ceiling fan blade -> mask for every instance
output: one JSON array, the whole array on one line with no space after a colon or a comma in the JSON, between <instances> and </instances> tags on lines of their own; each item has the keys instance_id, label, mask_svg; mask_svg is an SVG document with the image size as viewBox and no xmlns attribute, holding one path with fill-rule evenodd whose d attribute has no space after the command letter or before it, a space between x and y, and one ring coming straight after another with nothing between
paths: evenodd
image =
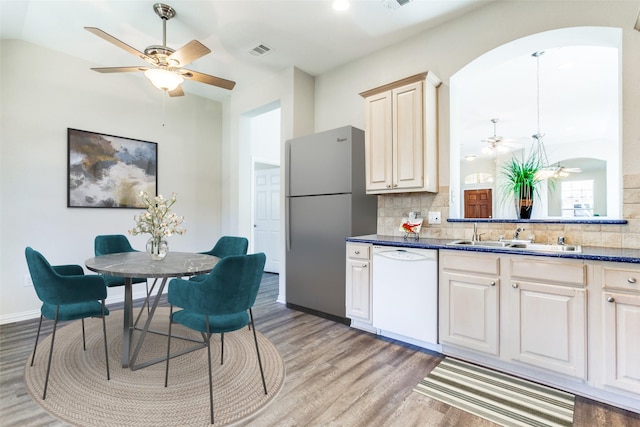
<instances>
[{"instance_id":1,"label":"ceiling fan blade","mask_svg":"<svg viewBox=\"0 0 640 427\"><path fill-rule=\"evenodd\" d=\"M181 86L178 86L177 88L173 90L168 92L169 96L171 97L184 96L184 92Z\"/></svg>"},{"instance_id":2,"label":"ceiling fan blade","mask_svg":"<svg viewBox=\"0 0 640 427\"><path fill-rule=\"evenodd\" d=\"M150 63L155 64L155 60L127 44L98 28L94 27L83 27L88 31L107 41L124 50Z\"/></svg>"},{"instance_id":3,"label":"ceiling fan blade","mask_svg":"<svg viewBox=\"0 0 640 427\"><path fill-rule=\"evenodd\" d=\"M177 67L182 67L187 65L193 61L201 57L210 53L210 49L205 46L197 40L192 40L169 56L167 59L168 63L173 65L175 61Z\"/></svg>"},{"instance_id":4,"label":"ceiling fan blade","mask_svg":"<svg viewBox=\"0 0 640 427\"><path fill-rule=\"evenodd\" d=\"M92 70L103 73L111 73L128 72L132 72L145 71L149 68L145 67L135 66L130 66L128 67L103 67L91 68L91 71Z\"/></svg>"},{"instance_id":5,"label":"ceiling fan blade","mask_svg":"<svg viewBox=\"0 0 640 427\"><path fill-rule=\"evenodd\" d=\"M179 71L184 78L215 86L225 89L229 90L233 89L236 83L232 81L221 78L190 70L183 69Z\"/></svg>"}]
</instances>

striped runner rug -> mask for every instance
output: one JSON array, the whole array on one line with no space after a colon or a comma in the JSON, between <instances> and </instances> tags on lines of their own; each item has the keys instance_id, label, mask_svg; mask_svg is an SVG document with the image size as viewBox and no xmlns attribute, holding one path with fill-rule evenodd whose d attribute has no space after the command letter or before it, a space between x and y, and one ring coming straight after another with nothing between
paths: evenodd
<instances>
[{"instance_id":1,"label":"striped runner rug","mask_svg":"<svg viewBox=\"0 0 640 427\"><path fill-rule=\"evenodd\" d=\"M505 374L447 357L417 385L414 391L443 402L467 412L504 426L573 426L574 395Z\"/></svg>"}]
</instances>

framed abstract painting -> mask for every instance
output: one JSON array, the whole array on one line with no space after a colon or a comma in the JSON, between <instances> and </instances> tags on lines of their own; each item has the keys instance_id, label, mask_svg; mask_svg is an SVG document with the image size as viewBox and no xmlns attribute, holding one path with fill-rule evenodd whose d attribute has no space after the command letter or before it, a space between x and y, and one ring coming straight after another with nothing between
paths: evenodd
<instances>
[{"instance_id":1,"label":"framed abstract painting","mask_svg":"<svg viewBox=\"0 0 640 427\"><path fill-rule=\"evenodd\" d=\"M158 156L157 143L68 128L68 181L67 206L86 208L145 208L140 199L139 192L144 191L151 195L157 195L157 174Z\"/></svg>"}]
</instances>

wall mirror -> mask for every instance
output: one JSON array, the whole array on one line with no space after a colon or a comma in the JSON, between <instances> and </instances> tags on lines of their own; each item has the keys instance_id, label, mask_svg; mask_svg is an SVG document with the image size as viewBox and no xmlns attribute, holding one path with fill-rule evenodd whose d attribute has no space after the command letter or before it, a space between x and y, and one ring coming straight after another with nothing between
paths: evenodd
<instances>
[{"instance_id":1,"label":"wall mirror","mask_svg":"<svg viewBox=\"0 0 640 427\"><path fill-rule=\"evenodd\" d=\"M556 177L540 183L531 214L531 219L553 221L591 219L621 219L622 174L621 169L621 51L622 31L617 28L593 27L576 27L545 32L520 39L499 47L477 58L451 77L451 137L450 218L489 218L506 220L519 218L513 198L505 196L503 166L513 159L525 159L541 142L544 149L547 173Z\"/></svg>"}]
</instances>

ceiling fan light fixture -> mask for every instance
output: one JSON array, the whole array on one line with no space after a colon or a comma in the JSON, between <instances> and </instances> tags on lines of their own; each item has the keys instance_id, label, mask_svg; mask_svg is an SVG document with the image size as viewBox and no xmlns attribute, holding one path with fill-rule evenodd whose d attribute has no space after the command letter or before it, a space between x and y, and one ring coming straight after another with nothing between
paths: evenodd
<instances>
[{"instance_id":1,"label":"ceiling fan light fixture","mask_svg":"<svg viewBox=\"0 0 640 427\"><path fill-rule=\"evenodd\" d=\"M347 0L334 0L332 4L333 9L336 11L340 12L349 9L350 5L349 1Z\"/></svg>"},{"instance_id":2,"label":"ceiling fan light fixture","mask_svg":"<svg viewBox=\"0 0 640 427\"><path fill-rule=\"evenodd\" d=\"M175 72L164 69L156 68L146 70L144 74L151 82L155 87L164 91L172 91L184 82L184 78L179 74Z\"/></svg>"}]
</instances>

